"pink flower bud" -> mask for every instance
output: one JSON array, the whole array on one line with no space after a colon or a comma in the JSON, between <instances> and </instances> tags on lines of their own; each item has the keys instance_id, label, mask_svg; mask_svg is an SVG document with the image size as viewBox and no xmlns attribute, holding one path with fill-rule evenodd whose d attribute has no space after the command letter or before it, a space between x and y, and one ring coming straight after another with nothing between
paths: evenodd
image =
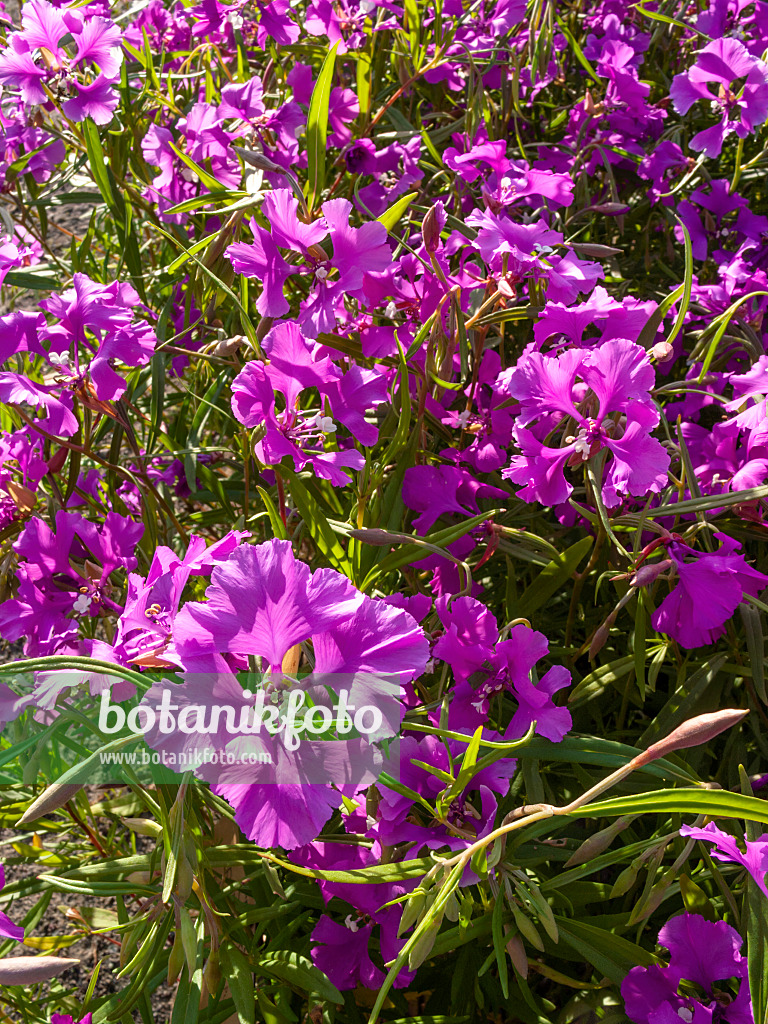
<instances>
[{"instance_id":1,"label":"pink flower bud","mask_svg":"<svg viewBox=\"0 0 768 1024\"><path fill-rule=\"evenodd\" d=\"M50 956L19 956L17 957L0 958L0 985L19 986L27 986L47 981L59 975L70 967L80 963L78 959Z\"/></svg>"},{"instance_id":2,"label":"pink flower bud","mask_svg":"<svg viewBox=\"0 0 768 1024\"><path fill-rule=\"evenodd\" d=\"M650 355L659 363L667 363L673 356L673 346L669 343L665 341L656 343L651 349Z\"/></svg>"},{"instance_id":3,"label":"pink flower bud","mask_svg":"<svg viewBox=\"0 0 768 1024\"><path fill-rule=\"evenodd\" d=\"M438 211L436 207L432 205L423 219L422 226L422 236L424 245L428 252L433 253L437 251L440 240L440 227L438 217Z\"/></svg>"},{"instance_id":4,"label":"pink flower bud","mask_svg":"<svg viewBox=\"0 0 768 1024\"><path fill-rule=\"evenodd\" d=\"M636 587L643 587L648 586L654 582L660 574L667 570L672 564L672 560L666 559L658 562L641 566L630 580L631 586Z\"/></svg>"},{"instance_id":5,"label":"pink flower bud","mask_svg":"<svg viewBox=\"0 0 768 1024\"><path fill-rule=\"evenodd\" d=\"M635 767L641 766L677 750L703 744L739 722L750 712L746 710L732 709L724 709L719 711L694 717L676 728L664 739L653 744L633 761Z\"/></svg>"}]
</instances>

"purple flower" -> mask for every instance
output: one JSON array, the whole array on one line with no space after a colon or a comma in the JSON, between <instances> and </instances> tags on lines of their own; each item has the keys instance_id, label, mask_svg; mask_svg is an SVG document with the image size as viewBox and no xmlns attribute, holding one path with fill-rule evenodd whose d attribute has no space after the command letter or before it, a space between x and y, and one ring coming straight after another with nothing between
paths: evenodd
<instances>
[{"instance_id":1,"label":"purple flower","mask_svg":"<svg viewBox=\"0 0 768 1024\"><path fill-rule=\"evenodd\" d=\"M283 316L289 309L289 305L283 294L283 286L288 277L296 271L281 256L272 236L252 220L251 225L254 240L250 243L235 243L227 248L226 255L231 262L236 272L249 277L256 277L263 283L263 289L256 302L256 307L261 316L278 317Z\"/></svg>"},{"instance_id":2,"label":"purple flower","mask_svg":"<svg viewBox=\"0 0 768 1024\"><path fill-rule=\"evenodd\" d=\"M28 427L0 436L0 510L0 530L24 514L30 512L35 500L34 492L42 479L49 471L48 465L43 456L43 439Z\"/></svg>"},{"instance_id":3,"label":"purple flower","mask_svg":"<svg viewBox=\"0 0 768 1024\"><path fill-rule=\"evenodd\" d=\"M211 781L212 790L227 801L235 810L235 821L248 839L263 848L281 847L286 850L296 849L315 838L342 801L341 794L329 785L319 784L287 784L261 785L238 781L227 781L229 773L226 769L216 768L216 778L225 781Z\"/></svg>"},{"instance_id":4,"label":"purple flower","mask_svg":"<svg viewBox=\"0 0 768 1024\"><path fill-rule=\"evenodd\" d=\"M312 958L315 965L323 971L340 990L355 989L359 983L370 989L376 989L380 987L385 977L384 973L372 963L368 951L373 923L358 923L350 914L342 926L323 914L311 935L313 943Z\"/></svg>"},{"instance_id":5,"label":"purple flower","mask_svg":"<svg viewBox=\"0 0 768 1024\"><path fill-rule=\"evenodd\" d=\"M288 15L290 8L289 0L273 0L269 3L255 3L260 15L256 36L258 46L264 49L267 38L272 38L280 45L290 45L296 42L300 35L300 28Z\"/></svg>"},{"instance_id":6,"label":"purple flower","mask_svg":"<svg viewBox=\"0 0 768 1024\"><path fill-rule=\"evenodd\" d=\"M268 365L250 361L232 383L232 407L236 418L246 426L265 425L265 437L255 445L256 456L267 465L278 465L284 457L292 458L297 471L310 463L318 475L339 487L349 483L351 478L341 468L362 469L365 459L354 449L336 451L324 449L326 442L337 430L336 424L319 409L309 410L300 408L297 398L307 389L313 387L330 396L336 407L343 410L344 420L357 424L361 413L360 402L367 408L376 404L377 387L359 380L367 394L358 393L354 377L348 386L340 385L341 373L328 358L315 359L311 346L294 323L281 323L270 331L263 343L270 358ZM284 396L285 408L279 412L275 400L275 391ZM345 392L359 407L355 410L344 406Z\"/></svg>"},{"instance_id":7,"label":"purple flower","mask_svg":"<svg viewBox=\"0 0 768 1024\"><path fill-rule=\"evenodd\" d=\"M24 928L14 924L4 912L0 911L0 937L10 940L19 941L23 941L24 937ZM5 887L5 877L4 866L0 864L0 891Z\"/></svg>"},{"instance_id":8,"label":"purple flower","mask_svg":"<svg viewBox=\"0 0 768 1024\"><path fill-rule=\"evenodd\" d=\"M190 663L195 667L198 659L223 653L262 656L273 672L280 673L283 659L291 647L353 615L365 598L344 576L330 569L319 569L313 574L305 563L296 560L289 542L275 540L256 546L241 546L222 564L215 567L205 603L188 602L176 617L173 636L176 653L182 665Z\"/></svg>"},{"instance_id":9,"label":"purple flower","mask_svg":"<svg viewBox=\"0 0 768 1024\"><path fill-rule=\"evenodd\" d=\"M741 547L737 541L721 533L715 535L722 547L715 553L697 552L677 539L668 543L667 551L677 570L678 585L664 599L652 616L652 625L657 631L666 633L687 649L713 643L725 633L725 626L746 594L755 597L768 585L768 577L749 566L744 556L734 553Z\"/></svg>"},{"instance_id":10,"label":"purple flower","mask_svg":"<svg viewBox=\"0 0 768 1024\"><path fill-rule=\"evenodd\" d=\"M169 548L161 546L156 549L146 578L132 573L128 573L128 585L124 608L118 620L111 652L119 663L147 666L161 666L169 664L162 656L172 636L174 622L185 587L191 576L210 574L214 567L227 559L247 533L232 531L219 541L207 547L203 538L191 536L186 554L181 558Z\"/></svg>"},{"instance_id":11,"label":"purple flower","mask_svg":"<svg viewBox=\"0 0 768 1024\"><path fill-rule=\"evenodd\" d=\"M323 204L322 209L329 228L333 249L333 256L330 262L339 272L339 282L345 290L355 292L362 286L364 274L385 270L390 265L393 254L387 242L387 229L375 220L357 228L350 227L349 216L353 209L352 203L344 199L334 199Z\"/></svg>"},{"instance_id":12,"label":"purple flower","mask_svg":"<svg viewBox=\"0 0 768 1024\"><path fill-rule=\"evenodd\" d=\"M317 883L327 906L333 899L344 900L354 911L346 916L343 924L329 928L330 916L323 915L312 934L313 947L312 954L313 962L323 970L337 987L343 990L355 987L357 983L376 988L384 977L373 964L369 955L373 926L379 926L379 944L383 961L388 962L395 958L406 939L398 936L401 909L399 905L385 906L388 902L413 890L416 884L415 880L398 883L356 884L333 883L321 880ZM292 862L311 868L339 870L359 869L378 863L380 851L360 846L334 844L317 841L290 854ZM415 972L403 968L394 983L395 988L402 988L412 982ZM365 821L353 824L354 814L347 818L347 830L365 829ZM338 953L343 938L346 943L343 956Z\"/></svg>"},{"instance_id":13,"label":"purple flower","mask_svg":"<svg viewBox=\"0 0 768 1024\"><path fill-rule=\"evenodd\" d=\"M768 886L766 886L766 872L768 872L768 833L753 841L744 840L745 852L741 850L735 838L717 827L713 821L701 829L685 825L681 827L680 834L686 837L714 844L711 856L720 861L740 864L747 870L764 895L768 898Z\"/></svg>"},{"instance_id":14,"label":"purple flower","mask_svg":"<svg viewBox=\"0 0 768 1024\"><path fill-rule=\"evenodd\" d=\"M0 82L19 89L25 104L42 104L48 99L42 83L49 83L49 89L56 93L70 94L61 106L65 116L76 122L90 116L97 124L107 124L119 100L114 84L119 77L122 55L120 30L109 18L99 17L94 9L85 20L71 9L61 10L45 0L31 0L22 7L22 29L9 35L9 45L0 55ZM73 43L77 49L72 55L66 47Z\"/></svg>"},{"instance_id":15,"label":"purple flower","mask_svg":"<svg viewBox=\"0 0 768 1024\"><path fill-rule=\"evenodd\" d=\"M636 1024L672 1024L681 1019L692 1024L712 1024L713 1019L722 1020L731 1024L751 1024L747 962L739 953L744 940L738 932L724 922L709 921L699 915L685 913L670 920L659 932L659 944L669 949L669 966L634 967L620 986L627 1015ZM729 993L720 990L714 983L733 978L741 979L738 995L732 1002ZM683 980L696 984L704 990L703 999L679 994L678 985Z\"/></svg>"},{"instance_id":16,"label":"purple flower","mask_svg":"<svg viewBox=\"0 0 768 1024\"><path fill-rule=\"evenodd\" d=\"M408 507L420 513L414 520L413 524L420 533L426 534L441 515L455 513L465 517L479 513L478 500L484 498L504 499L508 495L500 489L478 481L466 470L451 466L417 466L408 468L405 472L403 487L403 500Z\"/></svg>"},{"instance_id":17,"label":"purple flower","mask_svg":"<svg viewBox=\"0 0 768 1024\"><path fill-rule=\"evenodd\" d=\"M547 506L564 503L574 488L565 480L564 469L578 467L605 448L611 456L603 471L603 498L607 507L616 506L625 494L641 495L660 490L666 482L669 457L663 446L648 433L658 424L659 414L648 393L654 382L654 372L645 350L630 340L618 339L590 351L571 350L556 358L528 349L514 369L499 376L499 389L520 401L521 409L513 434L523 454L514 456L502 476L524 486L517 494L526 501L536 500ZM549 446L544 439L564 423L569 427L557 448Z\"/></svg>"},{"instance_id":18,"label":"purple flower","mask_svg":"<svg viewBox=\"0 0 768 1024\"><path fill-rule=\"evenodd\" d=\"M498 636L498 624L492 613L478 600L462 596L449 602L446 597L440 597L436 603L436 609L445 630L434 647L433 654L450 665L457 680L462 681L467 679L485 663L491 659Z\"/></svg>"},{"instance_id":19,"label":"purple flower","mask_svg":"<svg viewBox=\"0 0 768 1024\"><path fill-rule=\"evenodd\" d=\"M99 75L91 84L78 84L76 95L72 98L64 101L62 108L65 115L72 121L79 122L89 116L96 124L104 125L109 123L119 100L118 94L114 87L114 83L104 75Z\"/></svg>"},{"instance_id":20,"label":"purple flower","mask_svg":"<svg viewBox=\"0 0 768 1024\"><path fill-rule=\"evenodd\" d=\"M101 525L85 520L80 514L60 511L56 515L56 532L37 517L28 521L14 547L22 561L16 570L19 583L17 596L0 604L0 635L12 641L26 636L25 653L33 656L76 649L80 620L99 616L102 611L119 613L122 607L116 602L111 573L118 568L131 570L136 567L135 549L143 533L143 525L110 511Z\"/></svg>"},{"instance_id":21,"label":"purple flower","mask_svg":"<svg viewBox=\"0 0 768 1024\"><path fill-rule=\"evenodd\" d=\"M553 666L536 685L531 678L535 663L548 653L549 645L545 636L521 624L512 628L509 639L496 644L494 664L496 676L482 689L487 700L492 694L494 686L510 689L519 706L504 735L508 739L516 739L523 736L535 720L537 733L554 742L560 742L572 726L571 713L565 708L554 706L552 695L571 684L571 674L564 666Z\"/></svg>"},{"instance_id":22,"label":"purple flower","mask_svg":"<svg viewBox=\"0 0 768 1024\"><path fill-rule=\"evenodd\" d=\"M91 16L82 20L76 36L77 52L72 62L73 66L83 62L92 61L107 79L115 79L119 74L122 62L121 35L119 27L107 19Z\"/></svg>"},{"instance_id":23,"label":"purple flower","mask_svg":"<svg viewBox=\"0 0 768 1024\"><path fill-rule=\"evenodd\" d=\"M690 142L691 148L714 158L720 155L724 140L732 133L743 140L763 124L768 114L768 66L761 60L751 55L742 42L734 38L723 38L715 40L699 50L696 62L687 72L674 77L670 90L675 110L684 115L698 101L703 99L722 110L722 119L719 124L697 133ZM738 79L747 78L738 96L731 88Z\"/></svg>"}]
</instances>

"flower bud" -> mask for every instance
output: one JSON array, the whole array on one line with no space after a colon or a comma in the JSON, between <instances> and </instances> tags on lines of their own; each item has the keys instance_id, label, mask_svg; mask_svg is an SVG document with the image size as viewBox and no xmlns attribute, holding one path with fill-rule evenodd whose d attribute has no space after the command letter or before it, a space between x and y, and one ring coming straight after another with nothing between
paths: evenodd
<instances>
[{"instance_id":1,"label":"flower bud","mask_svg":"<svg viewBox=\"0 0 768 1024\"><path fill-rule=\"evenodd\" d=\"M37 798L30 805L16 824L16 828L24 826L43 817L48 814L65 806L84 785L80 783L53 783Z\"/></svg>"},{"instance_id":2,"label":"flower bud","mask_svg":"<svg viewBox=\"0 0 768 1024\"><path fill-rule=\"evenodd\" d=\"M663 559L661 561L641 566L631 578L630 583L632 587L643 587L651 585L658 577L662 573L668 569L672 564L671 559Z\"/></svg>"},{"instance_id":3,"label":"flower bud","mask_svg":"<svg viewBox=\"0 0 768 1024\"><path fill-rule=\"evenodd\" d=\"M664 341L654 344L650 351L650 355L659 363L665 363L670 361L673 357L674 352L673 347L669 342Z\"/></svg>"},{"instance_id":4,"label":"flower bud","mask_svg":"<svg viewBox=\"0 0 768 1024\"><path fill-rule=\"evenodd\" d=\"M262 153L237 146L232 147L248 165L269 173L277 173L282 174L285 170L268 158Z\"/></svg>"},{"instance_id":5,"label":"flower bud","mask_svg":"<svg viewBox=\"0 0 768 1024\"><path fill-rule=\"evenodd\" d=\"M750 712L746 710L732 709L724 709L719 711L694 717L676 728L664 739L653 744L633 761L636 768L677 750L704 744L724 731L742 720Z\"/></svg>"},{"instance_id":6,"label":"flower bud","mask_svg":"<svg viewBox=\"0 0 768 1024\"><path fill-rule=\"evenodd\" d=\"M440 229L438 221L438 212L436 206L431 206L423 220L422 225L422 235L423 243L428 252L433 253L437 251L440 240Z\"/></svg>"},{"instance_id":7,"label":"flower bud","mask_svg":"<svg viewBox=\"0 0 768 1024\"><path fill-rule=\"evenodd\" d=\"M79 959L50 956L18 956L14 957L0 958L0 985L7 986L27 986L47 981L61 974L68 968L80 963Z\"/></svg>"}]
</instances>

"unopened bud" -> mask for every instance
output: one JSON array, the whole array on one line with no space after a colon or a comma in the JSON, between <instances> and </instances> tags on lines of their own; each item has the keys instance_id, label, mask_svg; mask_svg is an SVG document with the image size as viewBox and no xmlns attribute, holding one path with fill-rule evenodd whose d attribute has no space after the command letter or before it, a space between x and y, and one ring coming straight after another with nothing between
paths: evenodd
<instances>
[{"instance_id":1,"label":"unopened bud","mask_svg":"<svg viewBox=\"0 0 768 1024\"><path fill-rule=\"evenodd\" d=\"M39 797L35 799L22 816L16 823L17 828L24 826L43 817L48 814L65 806L84 786L79 783L52 783Z\"/></svg>"},{"instance_id":2,"label":"unopened bud","mask_svg":"<svg viewBox=\"0 0 768 1024\"><path fill-rule=\"evenodd\" d=\"M677 750L700 745L706 743L727 729L740 722L750 712L746 710L732 709L724 709L719 711L694 717L673 730L666 738L653 744L633 761L635 767L641 766Z\"/></svg>"},{"instance_id":3,"label":"unopened bud","mask_svg":"<svg viewBox=\"0 0 768 1024\"><path fill-rule=\"evenodd\" d=\"M616 619L613 613L598 627L593 636L589 649L588 656L590 660L594 660L607 641L610 633L610 629Z\"/></svg>"},{"instance_id":4,"label":"unopened bud","mask_svg":"<svg viewBox=\"0 0 768 1024\"><path fill-rule=\"evenodd\" d=\"M80 963L79 959L50 956L20 956L0 959L0 985L7 986L27 986L47 981L61 974L67 969Z\"/></svg>"},{"instance_id":5,"label":"unopened bud","mask_svg":"<svg viewBox=\"0 0 768 1024\"><path fill-rule=\"evenodd\" d=\"M366 528L350 530L350 536L356 539L375 546L382 546L391 545L394 541L393 537L388 531L376 528Z\"/></svg>"},{"instance_id":6,"label":"unopened bud","mask_svg":"<svg viewBox=\"0 0 768 1024\"><path fill-rule=\"evenodd\" d=\"M440 237L440 229L438 221L438 212L436 206L431 206L423 220L422 225L422 235L423 243L428 252L435 253L439 247Z\"/></svg>"},{"instance_id":7,"label":"unopened bud","mask_svg":"<svg viewBox=\"0 0 768 1024\"><path fill-rule=\"evenodd\" d=\"M632 587L645 587L651 585L658 577L658 576L671 567L672 563L671 559L665 559L658 562L642 565L631 578L630 583Z\"/></svg>"},{"instance_id":8,"label":"unopened bud","mask_svg":"<svg viewBox=\"0 0 768 1024\"><path fill-rule=\"evenodd\" d=\"M57 474L63 467L69 454L69 449L61 446L49 460L47 464L49 474Z\"/></svg>"},{"instance_id":9,"label":"unopened bud","mask_svg":"<svg viewBox=\"0 0 768 1024\"><path fill-rule=\"evenodd\" d=\"M236 146L232 147L239 156L248 164L260 170L270 173L284 173L285 170L268 158L262 153Z\"/></svg>"},{"instance_id":10,"label":"unopened bud","mask_svg":"<svg viewBox=\"0 0 768 1024\"><path fill-rule=\"evenodd\" d=\"M659 363L664 363L669 362L672 358L674 353L673 346L668 342L665 341L654 344L650 351L650 355Z\"/></svg>"},{"instance_id":11,"label":"unopened bud","mask_svg":"<svg viewBox=\"0 0 768 1024\"><path fill-rule=\"evenodd\" d=\"M231 337L222 339L216 343L213 354L220 357L226 357L234 353L246 342L246 338L242 335L236 335Z\"/></svg>"}]
</instances>

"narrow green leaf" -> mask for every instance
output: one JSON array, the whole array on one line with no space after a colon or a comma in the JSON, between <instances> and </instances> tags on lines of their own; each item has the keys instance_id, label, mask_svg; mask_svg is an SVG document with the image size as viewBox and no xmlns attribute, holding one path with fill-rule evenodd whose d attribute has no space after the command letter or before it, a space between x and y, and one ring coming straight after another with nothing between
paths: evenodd
<instances>
[{"instance_id":1,"label":"narrow green leaf","mask_svg":"<svg viewBox=\"0 0 768 1024\"><path fill-rule=\"evenodd\" d=\"M325 974L308 959L295 952L287 951L277 951L266 954L258 962L258 971L283 981L304 994L313 994L325 1000L338 1004L343 1004L344 1000L337 988L332 984Z\"/></svg>"},{"instance_id":2,"label":"narrow green leaf","mask_svg":"<svg viewBox=\"0 0 768 1024\"><path fill-rule=\"evenodd\" d=\"M586 536L568 548L555 560L550 561L542 570L537 577L519 596L513 607L512 618L522 616L529 617L549 600L575 572L579 564L593 545L593 539Z\"/></svg>"},{"instance_id":3,"label":"narrow green leaf","mask_svg":"<svg viewBox=\"0 0 768 1024\"><path fill-rule=\"evenodd\" d=\"M412 202L418 194L418 192L414 192L402 196L397 200L383 213L376 220L386 227L387 231L391 231L401 218Z\"/></svg>"},{"instance_id":4,"label":"narrow green leaf","mask_svg":"<svg viewBox=\"0 0 768 1024\"><path fill-rule=\"evenodd\" d=\"M326 150L329 104L332 87L338 43L336 43L326 56L312 92L308 114L306 134L308 162L308 177L306 191L308 208L311 216L325 185L326 167Z\"/></svg>"},{"instance_id":5,"label":"narrow green leaf","mask_svg":"<svg viewBox=\"0 0 768 1024\"><path fill-rule=\"evenodd\" d=\"M693 262L692 245L689 231L681 219L676 217L682 229L684 237L685 269L685 274L683 286L683 292L675 321L671 330L665 340L671 344L679 333L683 326L690 302L693 276Z\"/></svg>"},{"instance_id":6,"label":"narrow green leaf","mask_svg":"<svg viewBox=\"0 0 768 1024\"><path fill-rule=\"evenodd\" d=\"M628 814L653 813L666 814L705 814L710 816L740 818L768 825L768 801L720 790L681 788L649 792L641 794L610 799L587 805L572 813L572 817L610 817Z\"/></svg>"},{"instance_id":7,"label":"narrow green leaf","mask_svg":"<svg viewBox=\"0 0 768 1024\"><path fill-rule=\"evenodd\" d=\"M335 569L350 577L351 568L347 554L340 543L325 514L311 492L294 473L282 469L279 471L289 479L292 497L318 549Z\"/></svg>"}]
</instances>

